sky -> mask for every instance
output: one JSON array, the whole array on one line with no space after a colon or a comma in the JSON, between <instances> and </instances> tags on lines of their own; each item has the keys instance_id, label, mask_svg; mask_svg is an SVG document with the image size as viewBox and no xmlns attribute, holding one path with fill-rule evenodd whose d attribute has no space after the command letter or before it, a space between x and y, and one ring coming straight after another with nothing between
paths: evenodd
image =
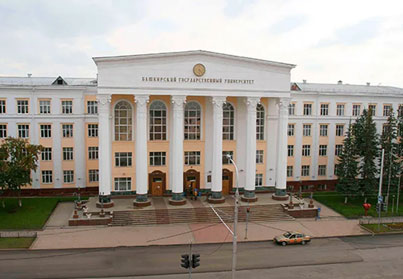
<instances>
[{"instance_id":1,"label":"sky","mask_svg":"<svg viewBox=\"0 0 403 279\"><path fill-rule=\"evenodd\" d=\"M339 80L351 84L389 85L403 87L403 1L397 0L234 0L73 0L66 1L52 0L0 0L0 76L26 76L28 72L36 76L95 77L97 70L91 57L193 50L205 50L295 64L291 74L292 81L300 82L304 79L309 82L324 83L335 83Z\"/></svg>"}]
</instances>

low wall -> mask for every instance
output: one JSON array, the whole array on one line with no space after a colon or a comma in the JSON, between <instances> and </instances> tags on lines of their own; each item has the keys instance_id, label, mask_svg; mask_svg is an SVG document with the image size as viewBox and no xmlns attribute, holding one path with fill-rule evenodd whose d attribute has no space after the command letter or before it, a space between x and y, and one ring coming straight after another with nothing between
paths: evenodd
<instances>
[{"instance_id":1,"label":"low wall","mask_svg":"<svg viewBox=\"0 0 403 279\"><path fill-rule=\"evenodd\" d=\"M73 196L74 193L78 193L79 192L81 196L94 196L98 195L98 187L86 187L84 188L58 188L36 189L21 189L21 196ZM12 191L6 190L1 196L13 197L16 196L16 193Z\"/></svg>"},{"instance_id":2,"label":"low wall","mask_svg":"<svg viewBox=\"0 0 403 279\"><path fill-rule=\"evenodd\" d=\"M381 224L392 223L403 223L403 216L399 216L395 217L382 217L380 218L380 222ZM374 217L363 217L365 218L360 218L359 221L360 224L378 224L379 220L378 218Z\"/></svg>"},{"instance_id":3,"label":"low wall","mask_svg":"<svg viewBox=\"0 0 403 279\"><path fill-rule=\"evenodd\" d=\"M0 238L9 238L11 237L16 238L25 238L32 237L36 238L37 236L37 232L35 231L4 231L0 232Z\"/></svg>"},{"instance_id":4,"label":"low wall","mask_svg":"<svg viewBox=\"0 0 403 279\"><path fill-rule=\"evenodd\" d=\"M300 208L299 204L294 204L294 208L290 209L288 208L288 204L282 204L283 209L286 213L295 218L313 218L317 217L318 212L318 208L316 207L311 208L307 207Z\"/></svg>"}]
</instances>

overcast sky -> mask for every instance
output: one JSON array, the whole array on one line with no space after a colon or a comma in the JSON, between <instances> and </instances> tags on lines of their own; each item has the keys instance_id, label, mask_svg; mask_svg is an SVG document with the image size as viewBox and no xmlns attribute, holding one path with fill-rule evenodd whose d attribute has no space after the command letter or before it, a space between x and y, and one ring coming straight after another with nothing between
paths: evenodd
<instances>
[{"instance_id":1,"label":"overcast sky","mask_svg":"<svg viewBox=\"0 0 403 279\"><path fill-rule=\"evenodd\" d=\"M38 76L95 77L97 68L90 57L162 52L200 49L289 63L298 64L292 72L292 81L299 81L335 83L339 80L353 84L379 84L403 87L403 0L397 0L214 0L168 0L162 1L112 0L108 1L94 0L45 1L21 0L0 0L0 76L24 76L28 73Z\"/></svg>"}]
</instances>

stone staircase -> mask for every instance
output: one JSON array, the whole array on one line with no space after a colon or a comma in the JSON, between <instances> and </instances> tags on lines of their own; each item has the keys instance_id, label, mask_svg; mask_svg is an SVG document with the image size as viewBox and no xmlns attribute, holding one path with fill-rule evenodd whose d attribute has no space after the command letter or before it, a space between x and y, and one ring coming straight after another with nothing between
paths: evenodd
<instances>
[{"instance_id":1,"label":"stone staircase","mask_svg":"<svg viewBox=\"0 0 403 279\"><path fill-rule=\"evenodd\" d=\"M198 207L196 208L185 208L163 209L120 211L114 211L114 215L112 221L112 226L143 225L194 223L220 223L219 219L210 207ZM293 220L295 219L284 212L280 204L272 204L268 205L262 205L250 206L249 222L260 221L269 222ZM234 213L234 206L227 206L225 207L214 207L221 217L226 222L232 222L232 218ZM238 217L239 222L246 222L246 207L242 205L239 209Z\"/></svg>"}]
</instances>

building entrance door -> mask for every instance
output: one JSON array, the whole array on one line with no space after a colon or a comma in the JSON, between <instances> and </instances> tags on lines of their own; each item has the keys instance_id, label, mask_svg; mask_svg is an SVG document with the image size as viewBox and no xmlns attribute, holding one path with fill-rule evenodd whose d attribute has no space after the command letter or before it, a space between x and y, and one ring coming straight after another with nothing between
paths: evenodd
<instances>
[{"instance_id":1,"label":"building entrance door","mask_svg":"<svg viewBox=\"0 0 403 279\"><path fill-rule=\"evenodd\" d=\"M224 195L228 195L232 189L232 179L233 173L230 171L226 169L223 169L222 176L222 194Z\"/></svg>"},{"instance_id":2,"label":"building entrance door","mask_svg":"<svg viewBox=\"0 0 403 279\"><path fill-rule=\"evenodd\" d=\"M149 174L149 192L150 190L152 196L161 196L164 194L166 187L165 173L159 171L155 171Z\"/></svg>"},{"instance_id":3,"label":"building entrance door","mask_svg":"<svg viewBox=\"0 0 403 279\"><path fill-rule=\"evenodd\" d=\"M200 190L200 172L199 172L195 170L191 169L185 172L184 173L184 190L186 194L191 196L194 193L192 192L195 188L196 189Z\"/></svg>"}]
</instances>

